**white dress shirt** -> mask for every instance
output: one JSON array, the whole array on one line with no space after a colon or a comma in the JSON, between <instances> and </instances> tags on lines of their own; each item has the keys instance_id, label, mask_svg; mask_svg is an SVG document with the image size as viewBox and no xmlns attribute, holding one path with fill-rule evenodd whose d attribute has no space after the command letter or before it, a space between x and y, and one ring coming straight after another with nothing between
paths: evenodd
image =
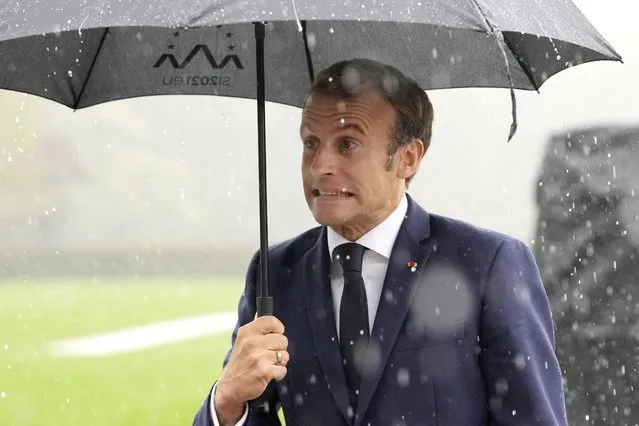
<instances>
[{"instance_id":1,"label":"white dress shirt","mask_svg":"<svg viewBox=\"0 0 639 426\"><path fill-rule=\"evenodd\" d=\"M407 199L404 194L398 206L384 221L354 242L367 248L364 254L362 266L362 275L364 282L368 304L369 330L372 330L392 250L398 233L407 213ZM331 286L337 335L339 336L339 318L340 306L344 285L344 279L339 262L332 260L330 269ZM329 227L327 231L327 240L330 259L333 259L333 251L338 245L350 242ZM220 426L215 410L213 397L215 390L215 385L212 390L210 409L215 426ZM242 417L235 426L242 426L247 419L248 411L247 406Z\"/></svg>"}]
</instances>

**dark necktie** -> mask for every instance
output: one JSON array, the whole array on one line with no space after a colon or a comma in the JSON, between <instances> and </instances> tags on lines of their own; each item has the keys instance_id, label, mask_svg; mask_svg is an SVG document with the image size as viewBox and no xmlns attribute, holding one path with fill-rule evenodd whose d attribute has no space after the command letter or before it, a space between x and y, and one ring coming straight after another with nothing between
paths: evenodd
<instances>
[{"instance_id":1,"label":"dark necktie","mask_svg":"<svg viewBox=\"0 0 639 426\"><path fill-rule=\"evenodd\" d=\"M336 247L334 251L335 258L339 261L342 267L344 276L344 291L341 299L339 327L340 337L340 344L353 412L355 411L361 379L364 356L369 340L368 307L364 283L361 272L363 256L365 247L355 243L346 243Z\"/></svg>"}]
</instances>

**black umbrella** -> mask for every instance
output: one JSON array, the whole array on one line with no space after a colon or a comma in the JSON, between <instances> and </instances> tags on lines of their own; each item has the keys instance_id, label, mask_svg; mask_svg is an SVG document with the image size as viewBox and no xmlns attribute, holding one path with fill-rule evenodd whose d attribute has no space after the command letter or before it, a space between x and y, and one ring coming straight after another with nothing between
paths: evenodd
<instances>
[{"instance_id":1,"label":"black umbrella","mask_svg":"<svg viewBox=\"0 0 639 426\"><path fill-rule=\"evenodd\" d=\"M536 90L551 76L571 66L598 60L617 60L621 58L569 0L523 0L516 2L501 0L398 0L394 1L308 0L255 1L243 0L150 0L142 2L129 0L3 0L0 4L0 88L30 93L77 109L117 99L154 95L193 94L239 97L257 99L260 227L260 282L257 305L258 316L273 312L267 284L268 237L267 214L265 124L265 100L301 107L314 71L346 58L364 57L393 65L418 81L424 89L463 87L509 87L513 102L513 121L509 139L516 129L514 89Z\"/></svg>"}]
</instances>

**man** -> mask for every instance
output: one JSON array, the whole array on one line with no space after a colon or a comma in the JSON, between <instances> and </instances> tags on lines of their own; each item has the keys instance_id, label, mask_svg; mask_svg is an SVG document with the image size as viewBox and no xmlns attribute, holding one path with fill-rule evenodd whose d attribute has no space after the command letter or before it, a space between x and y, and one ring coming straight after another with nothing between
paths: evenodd
<instances>
[{"instance_id":1,"label":"man","mask_svg":"<svg viewBox=\"0 0 639 426\"><path fill-rule=\"evenodd\" d=\"M394 68L364 59L337 63L317 75L304 108L301 125L303 186L306 200L319 226L270 249L270 277L275 315L255 318L258 254L252 260L247 275L245 291L240 300L232 349L225 359L223 372L195 417L194 425L279 425L276 409L281 406L287 425L437 425L441 426L514 425L566 425L561 373L553 350L554 338L548 301L530 250L518 240L424 211L405 191L417 171L431 140L433 110L425 91ZM255 410L246 404L262 394L272 379L276 384L268 411Z\"/></svg>"}]
</instances>

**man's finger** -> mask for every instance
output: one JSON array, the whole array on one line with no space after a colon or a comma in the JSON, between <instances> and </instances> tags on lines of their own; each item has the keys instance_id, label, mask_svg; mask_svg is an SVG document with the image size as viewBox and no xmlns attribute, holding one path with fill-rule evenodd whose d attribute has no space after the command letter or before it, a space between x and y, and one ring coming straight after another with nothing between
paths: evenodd
<instances>
[{"instance_id":1,"label":"man's finger","mask_svg":"<svg viewBox=\"0 0 639 426\"><path fill-rule=\"evenodd\" d=\"M264 348L270 350L287 350L288 346L288 339L285 335L281 334L267 334L259 337L260 341L259 345Z\"/></svg>"},{"instance_id":2,"label":"man's finger","mask_svg":"<svg viewBox=\"0 0 639 426\"><path fill-rule=\"evenodd\" d=\"M284 350L276 350L274 351L269 351L269 355L272 360L274 365L278 365L285 366L287 365L290 358L288 351Z\"/></svg>"},{"instance_id":3,"label":"man's finger","mask_svg":"<svg viewBox=\"0 0 639 426\"><path fill-rule=\"evenodd\" d=\"M269 333L284 334L285 328L283 324L280 320L273 316L265 316L259 317L251 323L255 332L262 334L271 334Z\"/></svg>"},{"instance_id":4,"label":"man's finger","mask_svg":"<svg viewBox=\"0 0 639 426\"><path fill-rule=\"evenodd\" d=\"M277 365L273 365L270 372L271 378L277 381L281 380L286 376L287 372L287 368L284 366Z\"/></svg>"}]
</instances>

